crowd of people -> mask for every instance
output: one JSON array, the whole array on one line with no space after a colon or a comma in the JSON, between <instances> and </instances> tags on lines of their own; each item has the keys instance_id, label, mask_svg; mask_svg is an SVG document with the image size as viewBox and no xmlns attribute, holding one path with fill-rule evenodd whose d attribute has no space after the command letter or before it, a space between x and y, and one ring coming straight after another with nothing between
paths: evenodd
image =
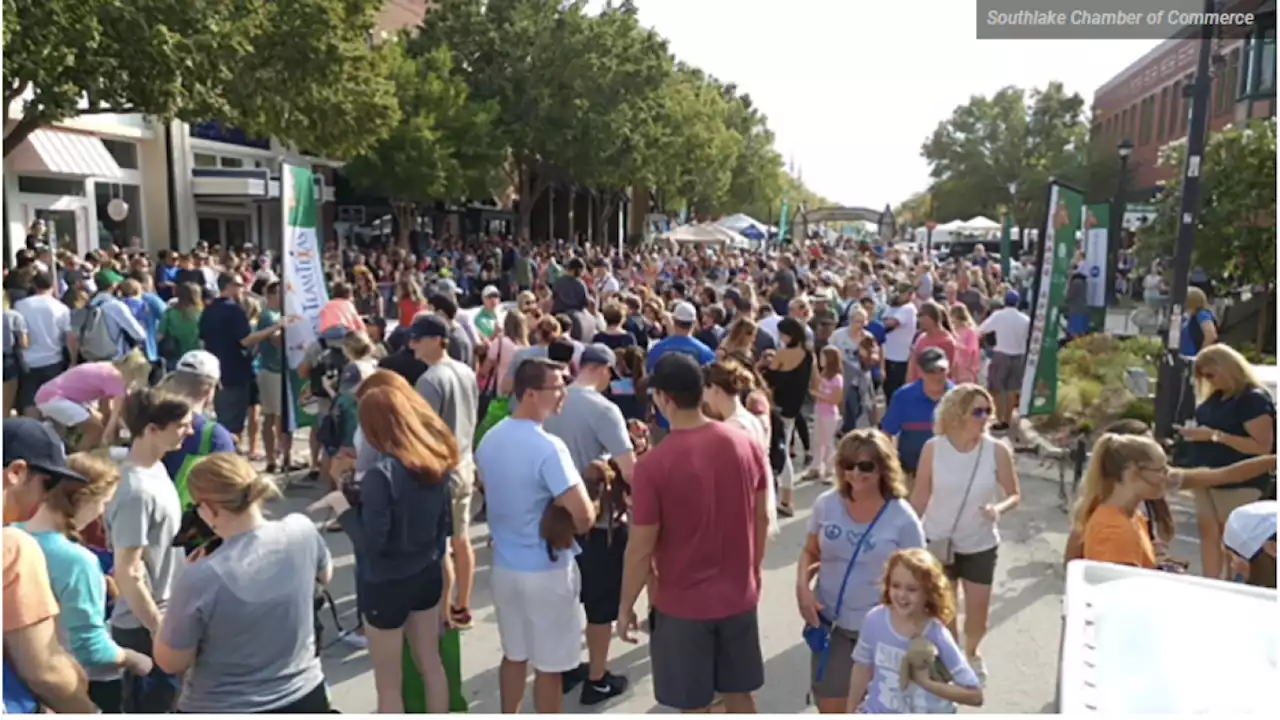
<instances>
[{"instance_id":1,"label":"crowd of people","mask_svg":"<svg viewBox=\"0 0 1280 720\"><path fill-rule=\"evenodd\" d=\"M610 645L648 632L655 700L675 710L751 712L766 680L760 636L761 569L786 518L809 511L796 567L795 602L810 655L811 697L820 712L954 712L958 705L982 706L989 670L982 651L1001 544L1000 519L1022 500L1014 449L1029 334L1027 272L1003 278L999 261L983 252L942 262L896 247L842 239L756 252L701 246L649 247L617 253L581 243L530 244L501 238L439 241L419 255L402 248L329 248L325 260L329 300L316 319L284 315L278 257L250 248L197 247L192 253L109 250L54 258L39 241L23 251L4 282L4 698L7 712L323 712L331 709L317 647L316 602L334 572L325 532L346 532L354 550L359 629L352 637L370 652L378 712L403 713L405 672L420 674L429 712L446 712L452 695L440 638L471 626L477 562L470 526L485 522L492 544L491 587L502 651L497 685L504 713L522 709L531 668L535 710L555 714L573 689L589 707L629 692L629 679L608 667ZM1238 353L1217 341L1212 313L1194 315L1183 330L1203 400L1182 435L1190 457L1176 470L1143 425L1109 428L1097 441L1076 511L1066 557L1185 572L1168 551L1174 533L1166 495L1196 487L1205 575L1275 587L1274 403ZM304 514L268 519L263 506L280 492L276 480L302 473L327 493ZM310 321L317 337L294 369L283 352L290 326ZM290 429L313 415L308 458L295 457ZM828 484L809 508L798 508L798 484Z\"/></svg>"}]
</instances>

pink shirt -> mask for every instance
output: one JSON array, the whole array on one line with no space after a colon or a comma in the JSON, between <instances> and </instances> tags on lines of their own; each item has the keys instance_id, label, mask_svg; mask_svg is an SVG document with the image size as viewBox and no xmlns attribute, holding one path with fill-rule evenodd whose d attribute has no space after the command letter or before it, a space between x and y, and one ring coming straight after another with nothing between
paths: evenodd
<instances>
[{"instance_id":1,"label":"pink shirt","mask_svg":"<svg viewBox=\"0 0 1280 720\"><path fill-rule=\"evenodd\" d=\"M334 327L342 326L353 332L362 331L366 329L364 324L353 303L349 299L333 299L324 305L320 313L320 332L322 333Z\"/></svg>"},{"instance_id":2,"label":"pink shirt","mask_svg":"<svg viewBox=\"0 0 1280 720\"><path fill-rule=\"evenodd\" d=\"M979 337L975 328L969 327L963 327L956 331L956 341L955 362L951 374L953 380L958 383L977 383L981 362L981 351Z\"/></svg>"},{"instance_id":3,"label":"pink shirt","mask_svg":"<svg viewBox=\"0 0 1280 720\"><path fill-rule=\"evenodd\" d=\"M35 402L38 406L57 399L64 399L82 405L89 405L105 399L113 399L123 397L126 393L125 381L119 371L109 362L94 362L76 365L42 386L36 393Z\"/></svg>"},{"instance_id":4,"label":"pink shirt","mask_svg":"<svg viewBox=\"0 0 1280 720\"><path fill-rule=\"evenodd\" d=\"M831 378L819 378L818 387L819 391L824 395L830 396L839 393L844 384L843 376L840 373ZM815 412L817 416L832 418L838 417L840 413L840 409L836 404L819 399L816 403Z\"/></svg>"},{"instance_id":5,"label":"pink shirt","mask_svg":"<svg viewBox=\"0 0 1280 720\"><path fill-rule=\"evenodd\" d=\"M915 359L925 348L940 348L946 356L950 367L954 368L956 364L956 342L951 334L940 329L934 333L923 333L918 336L913 347L908 382L913 382L920 378L920 372Z\"/></svg>"}]
</instances>

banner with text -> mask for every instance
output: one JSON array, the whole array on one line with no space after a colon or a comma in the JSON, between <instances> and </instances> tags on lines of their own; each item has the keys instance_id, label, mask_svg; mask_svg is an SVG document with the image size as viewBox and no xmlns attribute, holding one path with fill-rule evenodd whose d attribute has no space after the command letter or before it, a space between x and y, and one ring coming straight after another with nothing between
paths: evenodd
<instances>
[{"instance_id":1,"label":"banner with text","mask_svg":"<svg viewBox=\"0 0 1280 720\"><path fill-rule=\"evenodd\" d=\"M290 372L286 389L291 427L308 426L315 422L314 410L310 408L310 385L297 373L307 350L318 338L321 310L328 301L323 265L323 255L317 231L319 212L311 169L286 165L282 166L280 187L283 216L283 235L282 244L284 316L297 319L285 331L285 353Z\"/></svg>"},{"instance_id":2,"label":"banner with text","mask_svg":"<svg viewBox=\"0 0 1280 720\"><path fill-rule=\"evenodd\" d=\"M1083 195L1077 190L1055 183L1050 183L1046 219L1042 242L1042 251L1033 301L1031 336L1024 370L1020 412L1024 416L1052 414L1056 406L1059 340L1062 334L1060 319L1082 219Z\"/></svg>"},{"instance_id":3,"label":"banner with text","mask_svg":"<svg viewBox=\"0 0 1280 720\"><path fill-rule=\"evenodd\" d=\"M1087 302L1090 307L1101 308L1106 306L1107 261L1110 221L1110 205L1103 203L1088 206L1085 212L1085 227L1083 239L1085 255L1082 268L1087 278Z\"/></svg>"}]
</instances>

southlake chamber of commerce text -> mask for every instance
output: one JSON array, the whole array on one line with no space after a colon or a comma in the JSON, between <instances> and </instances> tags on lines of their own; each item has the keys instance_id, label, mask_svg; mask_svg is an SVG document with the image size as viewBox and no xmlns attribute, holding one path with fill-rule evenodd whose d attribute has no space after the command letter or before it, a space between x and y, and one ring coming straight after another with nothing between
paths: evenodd
<instances>
[{"instance_id":1,"label":"southlake chamber of commerce text","mask_svg":"<svg viewBox=\"0 0 1280 720\"><path fill-rule=\"evenodd\" d=\"M1062 11L1024 10L1014 12L990 10L987 15L987 25L992 26L1029 27L1060 27L1075 26L1098 27L1123 27L1152 26L1185 27L1206 24L1227 27L1247 27L1255 24L1255 15L1251 12L1227 12L1217 13L1189 12L1178 10L1161 10L1149 12L1136 12L1120 11L1098 12L1083 10Z\"/></svg>"}]
</instances>

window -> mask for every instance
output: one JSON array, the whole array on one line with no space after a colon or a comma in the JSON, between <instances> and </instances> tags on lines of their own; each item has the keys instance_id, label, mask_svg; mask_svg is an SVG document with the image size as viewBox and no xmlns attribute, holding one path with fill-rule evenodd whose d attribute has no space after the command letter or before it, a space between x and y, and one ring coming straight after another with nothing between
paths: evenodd
<instances>
[{"instance_id":1,"label":"window","mask_svg":"<svg viewBox=\"0 0 1280 720\"><path fill-rule=\"evenodd\" d=\"M1152 141L1152 135L1154 116L1155 95L1152 95L1142 100L1141 105L1139 127L1139 137L1138 146L1145 146Z\"/></svg>"},{"instance_id":2,"label":"window","mask_svg":"<svg viewBox=\"0 0 1280 720\"><path fill-rule=\"evenodd\" d=\"M105 138L100 141L122 169L139 170L138 149L136 143Z\"/></svg>"},{"instance_id":3,"label":"window","mask_svg":"<svg viewBox=\"0 0 1280 720\"><path fill-rule=\"evenodd\" d=\"M87 195L84 180L70 180L58 178L27 176L18 176L18 191L24 193L57 196L70 196L83 197Z\"/></svg>"},{"instance_id":4,"label":"window","mask_svg":"<svg viewBox=\"0 0 1280 720\"><path fill-rule=\"evenodd\" d=\"M1235 89L1238 85L1241 56L1241 47L1236 47L1229 55L1223 79L1222 93L1224 97L1223 102L1223 111L1229 110L1234 106L1235 94Z\"/></svg>"},{"instance_id":5,"label":"window","mask_svg":"<svg viewBox=\"0 0 1280 720\"><path fill-rule=\"evenodd\" d=\"M220 243L221 239L221 223L219 218L215 217L198 217L198 230L199 240L203 241L211 245Z\"/></svg>"},{"instance_id":6,"label":"window","mask_svg":"<svg viewBox=\"0 0 1280 720\"><path fill-rule=\"evenodd\" d=\"M1169 96L1170 88L1166 86L1161 90L1159 104L1156 126L1156 137L1157 141L1163 141L1167 135L1167 130L1166 123L1169 110Z\"/></svg>"},{"instance_id":7,"label":"window","mask_svg":"<svg viewBox=\"0 0 1280 720\"><path fill-rule=\"evenodd\" d=\"M1178 110L1181 104L1182 85L1181 80L1174 82L1170 90L1169 105L1167 120L1166 137L1171 138L1177 137L1179 124L1178 117Z\"/></svg>"},{"instance_id":8,"label":"window","mask_svg":"<svg viewBox=\"0 0 1280 720\"><path fill-rule=\"evenodd\" d=\"M1119 127L1120 134L1122 139L1130 137L1129 128L1129 110L1126 109L1121 111Z\"/></svg>"},{"instance_id":9,"label":"window","mask_svg":"<svg viewBox=\"0 0 1280 720\"><path fill-rule=\"evenodd\" d=\"M1139 125L1139 115L1141 103L1134 103L1129 110L1129 118L1127 132L1127 136L1131 141L1135 141L1137 137L1137 129Z\"/></svg>"},{"instance_id":10,"label":"window","mask_svg":"<svg viewBox=\"0 0 1280 720\"><path fill-rule=\"evenodd\" d=\"M222 168L239 169L244 167L244 160L237 157L230 157L222 156L220 160Z\"/></svg>"},{"instance_id":11,"label":"window","mask_svg":"<svg viewBox=\"0 0 1280 720\"><path fill-rule=\"evenodd\" d=\"M214 155L201 153L195 153L193 156L193 166L199 168L217 168L219 165L218 157Z\"/></svg>"},{"instance_id":12,"label":"window","mask_svg":"<svg viewBox=\"0 0 1280 720\"><path fill-rule=\"evenodd\" d=\"M98 244L100 248L108 248L113 244L127 248L133 238L143 239L141 192L138 185L94 182L97 213ZM128 205L127 215L121 220L113 220L108 213L108 207L112 200L118 198L122 200Z\"/></svg>"}]
</instances>

